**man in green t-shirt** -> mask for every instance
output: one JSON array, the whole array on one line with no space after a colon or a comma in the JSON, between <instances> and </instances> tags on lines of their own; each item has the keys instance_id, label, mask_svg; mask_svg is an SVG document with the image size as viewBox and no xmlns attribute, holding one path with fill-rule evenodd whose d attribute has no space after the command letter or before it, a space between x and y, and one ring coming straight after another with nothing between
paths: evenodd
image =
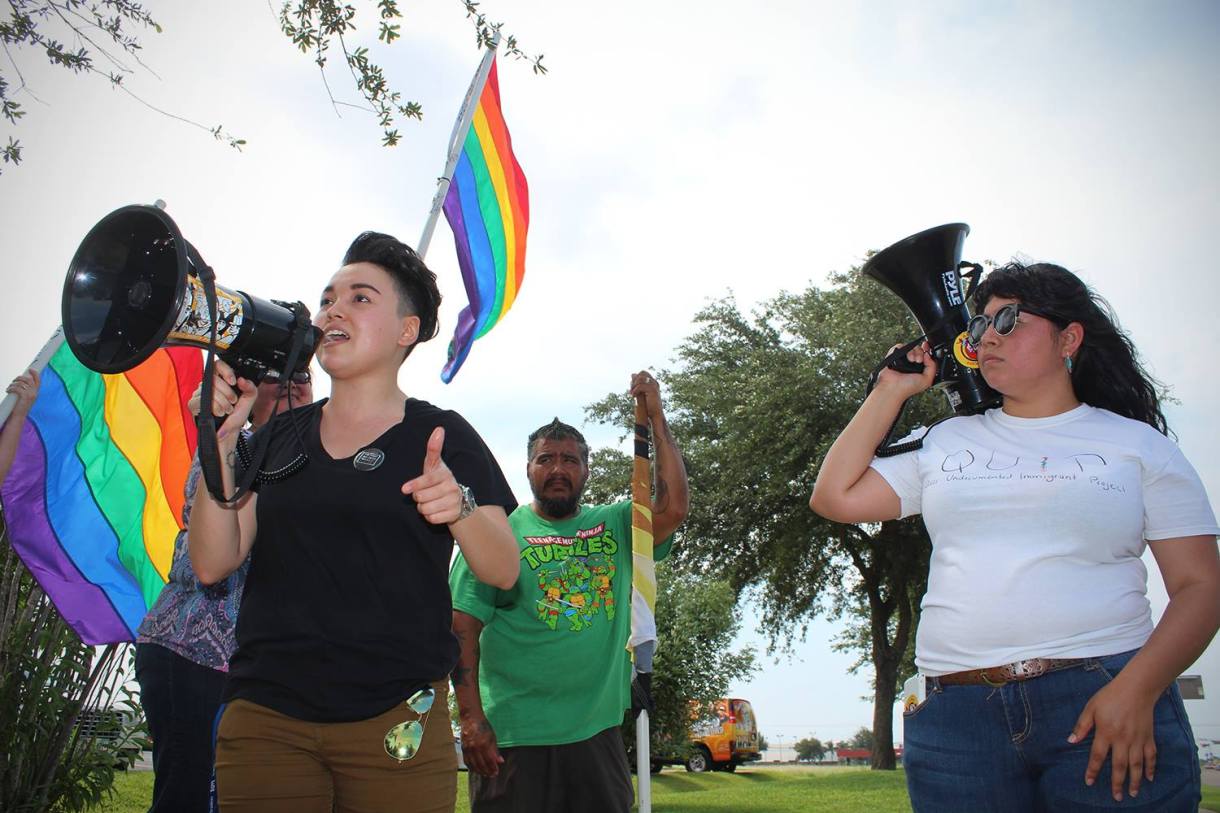
<instances>
[{"instance_id":1,"label":"man in green t-shirt","mask_svg":"<svg viewBox=\"0 0 1220 813\"><path fill-rule=\"evenodd\" d=\"M453 628L462 648L453 679L461 720L463 754L468 768L472 813L598 813L626 813L633 796L625 750L618 729L630 702L631 663L626 646L630 630L632 567L630 500L602 506L579 504L588 475L588 446L580 432L556 419L529 436L527 472L534 500L514 511L509 520L520 547L520 577L512 590L499 590L477 581L459 554L449 575L454 607ZM664 416L658 382L643 371L631 377L631 395L644 400L656 448L652 510L656 560L668 554L672 534L686 517L690 500L685 467Z\"/></svg>"}]
</instances>

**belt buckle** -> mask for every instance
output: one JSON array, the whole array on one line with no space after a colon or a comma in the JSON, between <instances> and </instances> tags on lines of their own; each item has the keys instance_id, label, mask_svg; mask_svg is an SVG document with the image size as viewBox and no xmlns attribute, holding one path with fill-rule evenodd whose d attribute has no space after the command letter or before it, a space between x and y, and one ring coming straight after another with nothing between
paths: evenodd
<instances>
[{"instance_id":1,"label":"belt buckle","mask_svg":"<svg viewBox=\"0 0 1220 813\"><path fill-rule=\"evenodd\" d=\"M1048 667L1048 662L1041 658L1035 658L1018 661L1011 664L1012 670L1019 680L1026 680L1039 677L1050 671Z\"/></svg>"}]
</instances>

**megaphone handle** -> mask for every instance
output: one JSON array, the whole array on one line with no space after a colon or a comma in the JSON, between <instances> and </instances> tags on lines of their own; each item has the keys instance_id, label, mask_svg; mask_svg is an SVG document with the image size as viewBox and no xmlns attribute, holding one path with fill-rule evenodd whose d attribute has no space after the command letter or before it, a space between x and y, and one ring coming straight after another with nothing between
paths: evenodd
<instances>
[{"instance_id":1,"label":"megaphone handle","mask_svg":"<svg viewBox=\"0 0 1220 813\"><path fill-rule=\"evenodd\" d=\"M925 365L921 363L913 363L904 358L893 359L887 366L892 369L898 372L912 374L922 374L925 369Z\"/></svg>"},{"instance_id":2,"label":"megaphone handle","mask_svg":"<svg viewBox=\"0 0 1220 813\"><path fill-rule=\"evenodd\" d=\"M983 268L980 264L967 261L961 261L958 266L959 273L964 269L969 268L969 271L960 274L961 277L968 280L969 284L963 296L966 301L971 299L981 279Z\"/></svg>"},{"instance_id":3,"label":"megaphone handle","mask_svg":"<svg viewBox=\"0 0 1220 813\"><path fill-rule=\"evenodd\" d=\"M906 357L907 353L925 340L921 337L897 348L884 359L881 366L890 368L902 373L922 374L926 365L909 361Z\"/></svg>"}]
</instances>

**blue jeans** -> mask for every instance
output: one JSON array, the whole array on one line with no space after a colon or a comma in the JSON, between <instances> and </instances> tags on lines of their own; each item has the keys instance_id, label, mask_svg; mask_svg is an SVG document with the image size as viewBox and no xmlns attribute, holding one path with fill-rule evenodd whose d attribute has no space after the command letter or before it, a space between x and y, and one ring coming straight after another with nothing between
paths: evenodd
<instances>
[{"instance_id":1,"label":"blue jeans","mask_svg":"<svg viewBox=\"0 0 1220 813\"><path fill-rule=\"evenodd\" d=\"M149 813L207 813L213 760L212 732L226 677L225 673L193 662L159 645L139 642L136 648L136 676L141 688L141 698L153 743L154 789Z\"/></svg>"},{"instance_id":2,"label":"blue jeans","mask_svg":"<svg viewBox=\"0 0 1220 813\"><path fill-rule=\"evenodd\" d=\"M1066 741L1087 701L1112 680L1136 652L1087 659L1078 666L998 687L982 685L941 686L935 678L929 678L926 702L904 715L904 764L912 806L917 813L1026 813L1033 811L1056 813L1113 810L1197 813L1200 797L1200 770L1194 737L1176 683L1162 694L1154 708L1154 733L1157 750L1155 782L1142 781L1137 798L1128 797L1125 783L1122 803L1111 796L1111 768L1108 756L1092 788L1083 781L1093 739L1092 733L1074 746Z\"/></svg>"}]
</instances>

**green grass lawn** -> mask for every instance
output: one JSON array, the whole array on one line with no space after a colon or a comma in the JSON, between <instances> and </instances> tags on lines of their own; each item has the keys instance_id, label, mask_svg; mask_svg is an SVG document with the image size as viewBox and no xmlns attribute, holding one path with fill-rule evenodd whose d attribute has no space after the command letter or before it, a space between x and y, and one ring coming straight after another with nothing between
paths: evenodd
<instances>
[{"instance_id":1,"label":"green grass lawn","mask_svg":"<svg viewBox=\"0 0 1220 813\"><path fill-rule=\"evenodd\" d=\"M739 769L735 774L719 773L695 774L669 769L652 779L653 809L656 813L692 813L696 811L751 811L755 813L797 813L814 810L848 813L898 813L911 811L906 792L904 775L901 771L875 772L864 767L764 767Z\"/></svg>"},{"instance_id":2,"label":"green grass lawn","mask_svg":"<svg viewBox=\"0 0 1220 813\"><path fill-rule=\"evenodd\" d=\"M755 813L799 813L810 810L832 811L836 813L887 813L912 810L907 798L902 771L874 772L864 768L826 767L799 768L763 767L742 769L735 773L688 774L680 769L668 768L660 775L652 777L653 809L655 813L692 813L696 811L751 811ZM153 775L149 771L120 775L115 784L115 794L110 803L102 806L103 813L145 813L151 798ZM1203 786L1203 809L1220 812L1220 788ZM465 774L459 774L457 813L469 813Z\"/></svg>"},{"instance_id":3,"label":"green grass lawn","mask_svg":"<svg viewBox=\"0 0 1220 813\"><path fill-rule=\"evenodd\" d=\"M865 768L809 767L799 768L744 768L735 773L690 774L679 768L668 768L661 774L652 777L653 813L686 813L690 811L755 811L759 813L785 813L811 810L840 811L844 813L896 813L910 810L902 772L872 772ZM115 782L115 794L110 803L99 808L106 813L145 813L151 798L153 776L150 771L120 775ZM459 774L457 813L469 813L465 774Z\"/></svg>"},{"instance_id":4,"label":"green grass lawn","mask_svg":"<svg viewBox=\"0 0 1220 813\"><path fill-rule=\"evenodd\" d=\"M1220 813L1220 787L1216 787L1205 785L1202 788L1202 796L1201 809L1216 813Z\"/></svg>"}]
</instances>

